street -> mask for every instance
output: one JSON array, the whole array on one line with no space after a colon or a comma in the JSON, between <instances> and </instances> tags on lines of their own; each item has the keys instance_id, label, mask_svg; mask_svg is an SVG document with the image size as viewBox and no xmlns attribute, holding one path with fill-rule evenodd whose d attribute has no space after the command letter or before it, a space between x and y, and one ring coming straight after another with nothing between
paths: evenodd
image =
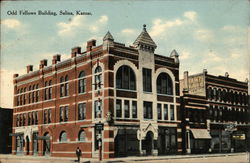
<instances>
[{"instance_id":1,"label":"street","mask_svg":"<svg viewBox=\"0 0 250 163\"><path fill-rule=\"evenodd\" d=\"M134 163L132 162L140 163L144 162L145 163L202 163L250 163L249 158L249 153L234 153L232 154L214 154L194 155L190 155L162 156L134 157L118 158L107 160L101 161L104 163L116 163L121 162ZM4 155L0 155L0 163L72 163L76 162L76 158L54 157L40 157L26 156ZM95 163L100 162L96 159L86 159L81 159L81 163Z\"/></svg>"}]
</instances>

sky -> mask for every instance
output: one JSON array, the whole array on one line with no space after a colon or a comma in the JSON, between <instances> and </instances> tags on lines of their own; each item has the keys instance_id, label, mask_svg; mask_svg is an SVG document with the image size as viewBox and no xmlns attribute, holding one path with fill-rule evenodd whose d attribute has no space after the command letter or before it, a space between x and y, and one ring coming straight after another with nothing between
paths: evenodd
<instances>
[{"instance_id":1,"label":"sky","mask_svg":"<svg viewBox=\"0 0 250 163\"><path fill-rule=\"evenodd\" d=\"M249 62L248 31L250 31L250 4L248 0L222 0L218 1L208 0L182 0L176 1L170 0L166 1L158 0L144 1L138 0L108 1L92 1L87 1L5 1L1 2L1 46L0 103L0 107L13 108L13 74L17 73L20 75L25 74L27 65L34 65L34 70L38 69L40 60L45 59L51 64L52 56L56 54L62 54L62 60L70 58L71 48L77 46L81 46L84 52L86 45L86 41L93 39L97 39L97 45L102 44L102 39L109 30L116 41L124 43L128 46L132 44L142 30L143 24L147 24L147 30L157 45L156 54L168 56L174 48L180 56L180 78L183 78L183 71L189 71L189 74L201 73L206 68L209 74L218 75L224 75L227 71L231 77L244 82L249 76ZM51 15L38 15L39 10L44 11L56 12L57 16ZM36 12L36 15L24 15L19 13L26 10L29 12ZM92 15L77 15L75 11L81 11ZM65 12L71 12L75 15L60 15L60 11Z\"/></svg>"}]
</instances>

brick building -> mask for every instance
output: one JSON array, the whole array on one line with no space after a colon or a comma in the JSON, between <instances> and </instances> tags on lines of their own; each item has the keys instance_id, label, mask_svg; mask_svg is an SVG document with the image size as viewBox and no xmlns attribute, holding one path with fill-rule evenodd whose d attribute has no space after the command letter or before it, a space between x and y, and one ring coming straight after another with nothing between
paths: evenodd
<instances>
[{"instance_id":1,"label":"brick building","mask_svg":"<svg viewBox=\"0 0 250 163\"><path fill-rule=\"evenodd\" d=\"M205 69L202 73L193 75L188 75L188 71L184 72L184 79L180 80L181 96L181 102L183 134L183 144L184 152L191 153L221 152L235 152L246 151L250 144L250 113L248 99L249 98L248 91L248 83L246 82L237 81L236 79L230 78L228 73L223 76L215 76L210 74L209 75Z\"/></svg>"},{"instance_id":2,"label":"brick building","mask_svg":"<svg viewBox=\"0 0 250 163\"><path fill-rule=\"evenodd\" d=\"M107 158L135 155L157 155L176 154L182 152L182 143L180 111L179 80L179 63L177 51L173 50L169 57L155 54L156 45L146 30L146 26L144 26L142 32L137 38L132 46L127 47L121 43L115 42L113 37L109 32L104 36L102 45L96 46L96 40L88 40L86 51L82 52L80 47L72 48L71 58L61 62L60 55L55 55L52 61L52 65L47 66L47 60L42 60L39 66L39 70L33 71L33 65L27 66L27 74L20 76L14 75L14 89L13 146L12 150L13 154L63 156L75 156L75 150L79 145L85 158L89 158L98 157L99 141L102 145L102 157ZM103 124L103 130L100 132L97 128L97 124Z\"/></svg>"}]
</instances>

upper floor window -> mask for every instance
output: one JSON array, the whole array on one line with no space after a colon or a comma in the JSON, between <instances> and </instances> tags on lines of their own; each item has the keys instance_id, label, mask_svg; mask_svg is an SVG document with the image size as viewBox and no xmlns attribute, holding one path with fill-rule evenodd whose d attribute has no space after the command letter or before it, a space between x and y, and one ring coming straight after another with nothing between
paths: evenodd
<instances>
[{"instance_id":1,"label":"upper floor window","mask_svg":"<svg viewBox=\"0 0 250 163\"><path fill-rule=\"evenodd\" d=\"M161 120L162 118L162 104L157 104L157 110L158 120Z\"/></svg>"},{"instance_id":2,"label":"upper floor window","mask_svg":"<svg viewBox=\"0 0 250 163\"><path fill-rule=\"evenodd\" d=\"M80 120L84 120L86 115L86 104L85 103L82 103L78 104L78 119Z\"/></svg>"},{"instance_id":3,"label":"upper floor window","mask_svg":"<svg viewBox=\"0 0 250 163\"><path fill-rule=\"evenodd\" d=\"M122 104L121 100L118 100L117 98L116 103L116 117L121 118L122 110Z\"/></svg>"},{"instance_id":4,"label":"upper floor window","mask_svg":"<svg viewBox=\"0 0 250 163\"><path fill-rule=\"evenodd\" d=\"M95 90L98 89L100 89L102 84L102 69L99 65L95 70Z\"/></svg>"},{"instance_id":5,"label":"upper floor window","mask_svg":"<svg viewBox=\"0 0 250 163\"><path fill-rule=\"evenodd\" d=\"M52 80L49 81L49 86L48 99L52 99Z\"/></svg>"},{"instance_id":6,"label":"upper floor window","mask_svg":"<svg viewBox=\"0 0 250 163\"><path fill-rule=\"evenodd\" d=\"M143 105L144 119L152 119L153 117L152 102L146 102L144 101Z\"/></svg>"},{"instance_id":7,"label":"upper floor window","mask_svg":"<svg viewBox=\"0 0 250 163\"><path fill-rule=\"evenodd\" d=\"M68 106L64 106L60 107L60 122L64 121L68 121Z\"/></svg>"},{"instance_id":8,"label":"upper floor window","mask_svg":"<svg viewBox=\"0 0 250 163\"><path fill-rule=\"evenodd\" d=\"M60 142L67 142L67 134L64 130L63 132L61 132L59 139Z\"/></svg>"},{"instance_id":9,"label":"upper floor window","mask_svg":"<svg viewBox=\"0 0 250 163\"><path fill-rule=\"evenodd\" d=\"M83 93L86 92L86 83L85 72L83 71L81 71L78 78L79 78L78 85L78 91L79 93Z\"/></svg>"},{"instance_id":10,"label":"upper floor window","mask_svg":"<svg viewBox=\"0 0 250 163\"><path fill-rule=\"evenodd\" d=\"M94 104L95 112L95 118L101 118L102 116L102 100L96 100Z\"/></svg>"},{"instance_id":11,"label":"upper floor window","mask_svg":"<svg viewBox=\"0 0 250 163\"><path fill-rule=\"evenodd\" d=\"M128 66L121 66L118 70L116 76L116 88L121 89L136 90L136 85L135 74L133 70Z\"/></svg>"},{"instance_id":12,"label":"upper floor window","mask_svg":"<svg viewBox=\"0 0 250 163\"><path fill-rule=\"evenodd\" d=\"M68 93L69 89L68 81L68 77L66 74L65 78L63 77L60 78L60 84L61 82L60 87L60 97L68 96L69 91Z\"/></svg>"},{"instance_id":13,"label":"upper floor window","mask_svg":"<svg viewBox=\"0 0 250 163\"><path fill-rule=\"evenodd\" d=\"M129 100L124 100L124 117L126 118L130 118L130 104Z\"/></svg>"},{"instance_id":14,"label":"upper floor window","mask_svg":"<svg viewBox=\"0 0 250 163\"><path fill-rule=\"evenodd\" d=\"M148 92L152 92L152 71L151 69L143 68L143 91Z\"/></svg>"},{"instance_id":15,"label":"upper floor window","mask_svg":"<svg viewBox=\"0 0 250 163\"><path fill-rule=\"evenodd\" d=\"M136 101L132 101L132 118L137 118L137 102Z\"/></svg>"},{"instance_id":16,"label":"upper floor window","mask_svg":"<svg viewBox=\"0 0 250 163\"><path fill-rule=\"evenodd\" d=\"M170 77L167 73L160 73L160 74L157 78L157 93L160 94L173 95L173 86L172 81Z\"/></svg>"}]
</instances>

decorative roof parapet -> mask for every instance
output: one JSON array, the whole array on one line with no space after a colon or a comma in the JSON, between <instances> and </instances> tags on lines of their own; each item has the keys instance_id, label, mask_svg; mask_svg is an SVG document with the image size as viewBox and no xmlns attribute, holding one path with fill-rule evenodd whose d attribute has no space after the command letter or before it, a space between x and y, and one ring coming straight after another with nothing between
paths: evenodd
<instances>
[{"instance_id":1,"label":"decorative roof parapet","mask_svg":"<svg viewBox=\"0 0 250 163\"><path fill-rule=\"evenodd\" d=\"M154 52L154 50L155 50L157 46L148 33L146 29L146 25L144 23L143 28L143 29L141 33L134 42L133 45L137 48L148 51Z\"/></svg>"}]
</instances>

